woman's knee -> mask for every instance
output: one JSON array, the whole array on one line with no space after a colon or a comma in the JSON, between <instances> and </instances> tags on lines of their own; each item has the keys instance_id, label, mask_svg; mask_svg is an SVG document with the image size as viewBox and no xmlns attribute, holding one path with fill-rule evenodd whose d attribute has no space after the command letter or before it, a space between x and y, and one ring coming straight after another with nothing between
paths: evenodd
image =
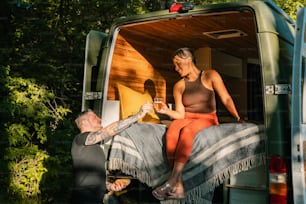
<instances>
[{"instance_id":1,"label":"woman's knee","mask_svg":"<svg viewBox=\"0 0 306 204\"><path fill-rule=\"evenodd\" d=\"M182 128L181 133L181 135L187 135L194 134L194 132L195 132L193 128L189 126L185 126L187 127Z\"/></svg>"}]
</instances>

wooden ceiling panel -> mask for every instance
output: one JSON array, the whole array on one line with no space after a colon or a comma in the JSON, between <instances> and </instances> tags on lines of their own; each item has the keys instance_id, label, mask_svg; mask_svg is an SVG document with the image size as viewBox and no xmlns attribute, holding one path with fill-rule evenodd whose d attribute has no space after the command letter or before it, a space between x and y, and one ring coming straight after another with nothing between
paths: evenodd
<instances>
[{"instance_id":1,"label":"wooden ceiling panel","mask_svg":"<svg viewBox=\"0 0 306 204\"><path fill-rule=\"evenodd\" d=\"M166 52L172 51L180 47L190 47L196 49L202 47L210 47L214 49L218 49L235 56L243 58L250 57L258 57L257 49L256 30L253 14L249 11L243 12L233 12L190 16L173 19L138 24L131 26L122 27L120 30L120 35L136 49L144 50L150 47L155 47L157 52L161 52L162 49ZM215 39L202 34L206 32L229 30L230 29L237 29L247 34L247 36L241 37L236 37L221 39Z\"/></svg>"}]
</instances>

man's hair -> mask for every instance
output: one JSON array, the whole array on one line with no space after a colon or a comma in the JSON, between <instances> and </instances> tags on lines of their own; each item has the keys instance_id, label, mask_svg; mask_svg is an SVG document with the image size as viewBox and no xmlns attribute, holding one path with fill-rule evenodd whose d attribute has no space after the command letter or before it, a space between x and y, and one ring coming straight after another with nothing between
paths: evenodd
<instances>
[{"instance_id":1,"label":"man's hair","mask_svg":"<svg viewBox=\"0 0 306 204\"><path fill-rule=\"evenodd\" d=\"M82 112L78 114L77 119L76 117L75 122L78 128L80 129L81 127L80 128L81 124L81 123L85 118L85 116L90 112L94 112L90 109L86 109L88 110L82 111Z\"/></svg>"},{"instance_id":2,"label":"man's hair","mask_svg":"<svg viewBox=\"0 0 306 204\"><path fill-rule=\"evenodd\" d=\"M196 64L196 59L195 57L192 49L185 47L184 48L180 48L175 51L172 55L172 59L176 56L180 57L181 58L185 59L189 57L191 57L193 62Z\"/></svg>"}]
</instances>

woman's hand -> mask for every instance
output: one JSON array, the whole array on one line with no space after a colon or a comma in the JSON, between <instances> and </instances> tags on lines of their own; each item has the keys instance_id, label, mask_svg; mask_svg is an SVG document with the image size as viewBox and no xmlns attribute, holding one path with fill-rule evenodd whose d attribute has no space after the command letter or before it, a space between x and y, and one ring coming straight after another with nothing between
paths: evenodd
<instances>
[{"instance_id":1,"label":"woman's hand","mask_svg":"<svg viewBox=\"0 0 306 204\"><path fill-rule=\"evenodd\" d=\"M247 121L239 117L237 120L238 123L246 123Z\"/></svg>"},{"instance_id":2,"label":"woman's hand","mask_svg":"<svg viewBox=\"0 0 306 204\"><path fill-rule=\"evenodd\" d=\"M159 113L164 114L168 111L166 110L170 110L169 109L168 107L165 103L161 102L157 104L154 103L154 107L155 111Z\"/></svg>"}]
</instances>

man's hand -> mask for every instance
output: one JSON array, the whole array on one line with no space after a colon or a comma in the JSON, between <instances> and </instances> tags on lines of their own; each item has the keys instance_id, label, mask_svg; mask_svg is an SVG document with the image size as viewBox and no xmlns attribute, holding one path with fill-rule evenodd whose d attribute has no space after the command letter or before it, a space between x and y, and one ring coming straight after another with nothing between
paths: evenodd
<instances>
[{"instance_id":1,"label":"man's hand","mask_svg":"<svg viewBox=\"0 0 306 204\"><path fill-rule=\"evenodd\" d=\"M116 192L121 191L127 187L131 182L131 180L127 178L120 178L122 179L117 179L112 183L107 182L107 188L109 191L113 191Z\"/></svg>"},{"instance_id":2,"label":"man's hand","mask_svg":"<svg viewBox=\"0 0 306 204\"><path fill-rule=\"evenodd\" d=\"M153 107L153 104L151 103L147 103L143 105L142 105L140 110L138 114L139 118L140 118L144 117L147 113L151 111Z\"/></svg>"}]
</instances>

